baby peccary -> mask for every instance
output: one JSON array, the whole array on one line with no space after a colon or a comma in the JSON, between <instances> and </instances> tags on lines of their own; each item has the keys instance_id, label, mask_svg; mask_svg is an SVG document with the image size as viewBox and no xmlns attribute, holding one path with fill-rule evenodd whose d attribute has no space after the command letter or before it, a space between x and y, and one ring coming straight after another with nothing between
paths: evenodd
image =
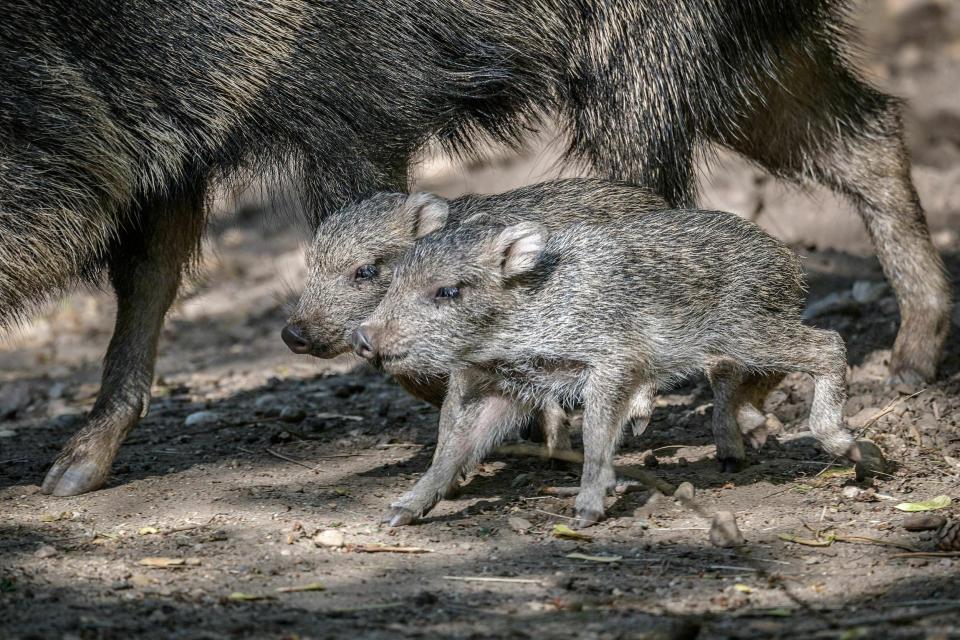
<instances>
[{"instance_id":1,"label":"baby peccary","mask_svg":"<svg viewBox=\"0 0 960 640\"><path fill-rule=\"evenodd\" d=\"M537 223L441 230L420 239L402 261L380 306L355 332L356 351L396 374L452 372L440 419L440 437L431 467L410 492L393 504L384 520L392 525L406 524L430 510L462 471L467 471L547 397L565 406L583 404L584 467L575 510L581 527L603 518L604 496L615 484L613 458L623 423L629 418L649 416L655 390L677 378L705 369L714 388L713 426L719 457L743 457L743 443L735 422L736 408L760 386L790 370L812 374L816 386L808 425L827 452L859 460L859 449L841 419L845 398L845 347L838 333L803 326L800 315L804 276L794 253L754 225L728 213L672 209L638 218L629 225L576 225L554 232Z\"/></svg>"},{"instance_id":2,"label":"baby peccary","mask_svg":"<svg viewBox=\"0 0 960 640\"><path fill-rule=\"evenodd\" d=\"M526 220L542 222L548 229L559 229L577 222L604 221L627 225L640 215L666 208L666 202L643 188L588 178L574 178L554 182L550 191L535 186L514 190L508 200L500 196L468 195L450 201L428 193L381 193L332 213L320 223L308 254L309 278L296 308L282 332L282 338L293 352L328 359L350 351L350 335L376 308L390 284L394 268L416 239L441 228L486 224L510 224ZM446 392L447 374L435 375L395 376L400 384L413 395L440 407ZM556 407L545 407L538 417L541 430L551 448L569 448L569 438L563 426L566 415Z\"/></svg>"}]
</instances>

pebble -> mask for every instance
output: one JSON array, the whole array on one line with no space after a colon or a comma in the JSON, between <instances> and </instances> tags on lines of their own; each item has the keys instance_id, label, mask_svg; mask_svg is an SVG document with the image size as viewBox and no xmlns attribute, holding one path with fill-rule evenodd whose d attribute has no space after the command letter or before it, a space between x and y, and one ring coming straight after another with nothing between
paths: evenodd
<instances>
[{"instance_id":1,"label":"pebble","mask_svg":"<svg viewBox=\"0 0 960 640\"><path fill-rule=\"evenodd\" d=\"M531 529L533 525L529 520L519 517L511 517L507 519L509 527L515 531L520 532L525 532Z\"/></svg>"},{"instance_id":2,"label":"pebble","mask_svg":"<svg viewBox=\"0 0 960 640\"><path fill-rule=\"evenodd\" d=\"M692 500L695 493L695 489L691 482L682 482L677 487L674 493L674 498Z\"/></svg>"},{"instance_id":3,"label":"pebble","mask_svg":"<svg viewBox=\"0 0 960 640\"><path fill-rule=\"evenodd\" d=\"M654 468L659 465L659 461L655 454L651 451L649 451L643 456L642 463L646 468Z\"/></svg>"},{"instance_id":4,"label":"pebble","mask_svg":"<svg viewBox=\"0 0 960 640\"><path fill-rule=\"evenodd\" d=\"M345 543L345 535L342 531L334 529L328 529L316 534L313 539L316 546L321 546L335 548L343 547Z\"/></svg>"},{"instance_id":5,"label":"pebble","mask_svg":"<svg viewBox=\"0 0 960 640\"><path fill-rule=\"evenodd\" d=\"M16 431L11 429L0 429L0 438L8 438L16 436Z\"/></svg>"},{"instance_id":6,"label":"pebble","mask_svg":"<svg viewBox=\"0 0 960 640\"><path fill-rule=\"evenodd\" d=\"M728 511L718 511L714 516L709 534L709 538L712 544L719 547L728 548L743 545L745 541L736 523L734 515Z\"/></svg>"},{"instance_id":7,"label":"pebble","mask_svg":"<svg viewBox=\"0 0 960 640\"><path fill-rule=\"evenodd\" d=\"M49 558L54 556L58 554L58 550L52 546L48 545L42 545L34 552L34 556L38 558Z\"/></svg>"},{"instance_id":8,"label":"pebble","mask_svg":"<svg viewBox=\"0 0 960 640\"><path fill-rule=\"evenodd\" d=\"M219 414L211 411L200 411L189 414L184 421L184 425L188 427L212 425L220 420Z\"/></svg>"},{"instance_id":9,"label":"pebble","mask_svg":"<svg viewBox=\"0 0 960 640\"><path fill-rule=\"evenodd\" d=\"M860 495L861 491L858 487L850 485L843 488L842 493L843 497L851 500L855 499Z\"/></svg>"},{"instance_id":10,"label":"pebble","mask_svg":"<svg viewBox=\"0 0 960 640\"><path fill-rule=\"evenodd\" d=\"M298 423L302 421L306 418L306 412L302 409L297 407L287 406L282 409L279 415L279 417L282 421L290 423Z\"/></svg>"}]
</instances>

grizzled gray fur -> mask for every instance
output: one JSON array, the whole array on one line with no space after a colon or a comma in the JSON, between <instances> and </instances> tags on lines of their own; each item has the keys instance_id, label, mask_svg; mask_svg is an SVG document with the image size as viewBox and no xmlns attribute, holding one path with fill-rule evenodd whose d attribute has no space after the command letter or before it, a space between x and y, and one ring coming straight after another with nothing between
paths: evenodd
<instances>
[{"instance_id":1,"label":"grizzled gray fur","mask_svg":"<svg viewBox=\"0 0 960 640\"><path fill-rule=\"evenodd\" d=\"M281 166L300 182L315 222L340 206L380 190L405 190L407 164L433 139L461 154L473 155L485 138L512 145L549 113L567 136L569 156L601 177L646 185L675 206L693 200L693 157L709 141L732 148L783 179L824 184L856 203L898 297L902 322L891 361L892 375L910 381L933 377L949 323L949 289L912 185L897 101L876 91L858 75L843 50L850 37L843 0L506 0L499 2L457 2L446 0L278 0L189 0L106 2L98 0L7 0L0 29L0 323L14 323L79 280L98 282L105 271L119 300L115 332L106 356L101 394L84 425L64 448L43 483L43 492L67 496L102 487L121 442L147 409L160 327L186 268L197 253L210 185L231 177Z\"/></svg>"},{"instance_id":2,"label":"grizzled gray fur","mask_svg":"<svg viewBox=\"0 0 960 640\"><path fill-rule=\"evenodd\" d=\"M583 404L584 470L576 507L581 526L603 518L603 497L614 484L613 455L625 420L650 415L656 390L694 372L707 371L715 392L713 427L720 458L742 456L743 445L735 421L736 410L750 392L744 383L796 370L811 374L816 384L809 423L812 432L828 453L859 459L859 451L841 416L845 398L846 349L838 333L803 326L800 315L803 290L802 270L795 253L751 224L727 212L671 210L638 217L631 226L580 223L555 232L536 222L441 230L421 238L401 263L381 304L356 332L357 351L393 373L438 375L451 370L448 395L441 412L439 441L432 466L411 491L392 504L386 520L402 525L427 512L446 492L461 471L470 468L546 398L563 406Z\"/></svg>"},{"instance_id":3,"label":"grizzled gray fur","mask_svg":"<svg viewBox=\"0 0 960 640\"><path fill-rule=\"evenodd\" d=\"M380 193L358 203L344 207L320 222L307 256L309 274L304 291L281 337L294 352L329 359L351 350L350 338L355 330L374 310L387 290L398 262L417 239L440 228L488 224L509 224L529 220L542 222L547 228L558 230L577 222L604 221L629 226L639 215L666 208L664 200L641 188L596 179L575 178L555 181L550 190L536 186L517 189L507 198L499 196L467 195L450 201L428 193L412 194ZM447 376L400 376L396 379L412 394L439 407L446 393ZM540 413L540 424L550 448L569 448L569 439L563 427L564 413L554 408Z\"/></svg>"}]
</instances>

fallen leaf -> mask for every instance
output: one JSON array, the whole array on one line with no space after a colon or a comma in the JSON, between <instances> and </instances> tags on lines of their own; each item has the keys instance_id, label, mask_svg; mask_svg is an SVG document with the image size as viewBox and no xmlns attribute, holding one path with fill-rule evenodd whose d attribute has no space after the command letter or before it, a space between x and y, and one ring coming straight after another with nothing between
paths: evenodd
<instances>
[{"instance_id":1,"label":"fallen leaf","mask_svg":"<svg viewBox=\"0 0 960 640\"><path fill-rule=\"evenodd\" d=\"M754 589L744 584L738 583L733 585L734 590L743 593L748 594L753 593Z\"/></svg>"},{"instance_id":2,"label":"fallen leaf","mask_svg":"<svg viewBox=\"0 0 960 640\"><path fill-rule=\"evenodd\" d=\"M157 534L159 531L156 527L147 526L145 527L141 527L138 531L138 535L144 536L145 535Z\"/></svg>"},{"instance_id":3,"label":"fallen leaf","mask_svg":"<svg viewBox=\"0 0 960 640\"><path fill-rule=\"evenodd\" d=\"M181 558L157 557L147 557L142 559L137 563L142 566L155 567L161 568L170 567L182 566L186 564L186 560Z\"/></svg>"},{"instance_id":4,"label":"fallen leaf","mask_svg":"<svg viewBox=\"0 0 960 640\"><path fill-rule=\"evenodd\" d=\"M575 552L566 555L565 557L571 559L576 559L601 563L613 563L622 560L622 556L617 555L603 556L591 555Z\"/></svg>"},{"instance_id":5,"label":"fallen leaf","mask_svg":"<svg viewBox=\"0 0 960 640\"><path fill-rule=\"evenodd\" d=\"M578 532L563 524L555 524L553 530L553 535L558 538L575 540L587 542L591 542L594 538L592 536Z\"/></svg>"},{"instance_id":6,"label":"fallen leaf","mask_svg":"<svg viewBox=\"0 0 960 640\"><path fill-rule=\"evenodd\" d=\"M254 594L249 594L241 592L233 592L228 596L228 600L235 601L254 601L272 599L274 597L270 595Z\"/></svg>"},{"instance_id":7,"label":"fallen leaf","mask_svg":"<svg viewBox=\"0 0 960 640\"><path fill-rule=\"evenodd\" d=\"M325 590L325 586L321 583L317 582L302 585L285 587L279 587L275 590L280 593L289 593L313 591L321 591Z\"/></svg>"},{"instance_id":8,"label":"fallen leaf","mask_svg":"<svg viewBox=\"0 0 960 640\"><path fill-rule=\"evenodd\" d=\"M895 505L895 508L902 511L911 512L927 511L941 509L948 507L951 503L951 497L944 495L939 495L932 499L927 501L912 503L906 502Z\"/></svg>"}]
</instances>

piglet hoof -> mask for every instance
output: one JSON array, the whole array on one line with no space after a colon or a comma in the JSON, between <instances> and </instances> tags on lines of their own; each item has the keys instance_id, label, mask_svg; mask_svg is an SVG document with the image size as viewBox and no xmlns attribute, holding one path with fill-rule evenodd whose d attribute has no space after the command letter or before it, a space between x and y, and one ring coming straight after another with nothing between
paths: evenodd
<instances>
[{"instance_id":1,"label":"piglet hoof","mask_svg":"<svg viewBox=\"0 0 960 640\"><path fill-rule=\"evenodd\" d=\"M891 367L890 376L887 380L888 386L904 386L908 388L917 389L923 388L927 380L934 380L935 374L931 372L922 372L915 368L905 365L897 366L895 362Z\"/></svg>"},{"instance_id":2,"label":"piglet hoof","mask_svg":"<svg viewBox=\"0 0 960 640\"><path fill-rule=\"evenodd\" d=\"M408 525L412 523L416 520L416 516L414 512L404 507L396 506L392 506L381 519L381 524L386 524L391 527L396 527Z\"/></svg>"},{"instance_id":3,"label":"piglet hoof","mask_svg":"<svg viewBox=\"0 0 960 640\"><path fill-rule=\"evenodd\" d=\"M764 446L768 438L769 434L766 426L760 426L753 429L746 434L749 443L754 450L759 450Z\"/></svg>"},{"instance_id":4,"label":"piglet hoof","mask_svg":"<svg viewBox=\"0 0 960 640\"><path fill-rule=\"evenodd\" d=\"M856 458L848 452L848 457L855 462L856 479L861 482L867 479L881 476L889 476L889 465L882 451L876 444L869 440L861 439L851 446L851 451L856 449Z\"/></svg>"},{"instance_id":5,"label":"piglet hoof","mask_svg":"<svg viewBox=\"0 0 960 640\"><path fill-rule=\"evenodd\" d=\"M591 510L577 510L576 514L577 518L574 524L574 529L583 529L591 526L603 520L604 516L603 511Z\"/></svg>"},{"instance_id":6,"label":"piglet hoof","mask_svg":"<svg viewBox=\"0 0 960 640\"><path fill-rule=\"evenodd\" d=\"M110 468L109 464L101 465L94 460L85 457L81 454L63 452L48 472L41 487L43 493L60 497L78 495L99 489L105 484L109 474Z\"/></svg>"},{"instance_id":7,"label":"piglet hoof","mask_svg":"<svg viewBox=\"0 0 960 640\"><path fill-rule=\"evenodd\" d=\"M738 473L745 465L745 461L737 458L726 457L717 459L722 473Z\"/></svg>"}]
</instances>

